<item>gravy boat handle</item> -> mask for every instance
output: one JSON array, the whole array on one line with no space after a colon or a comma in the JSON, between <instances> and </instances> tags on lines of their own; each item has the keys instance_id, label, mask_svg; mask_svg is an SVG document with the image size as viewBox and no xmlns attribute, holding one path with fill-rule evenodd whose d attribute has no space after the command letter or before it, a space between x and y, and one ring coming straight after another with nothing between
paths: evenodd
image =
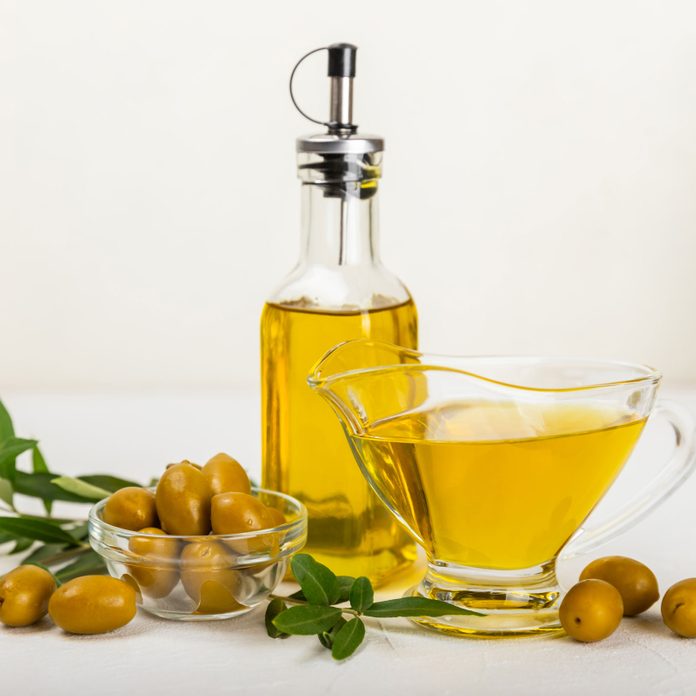
<instances>
[{"instance_id":1,"label":"gravy boat handle","mask_svg":"<svg viewBox=\"0 0 696 696\"><path fill-rule=\"evenodd\" d=\"M582 528L569 542L559 556L560 560L566 560L585 553L609 541L634 525L649 514L672 494L692 473L696 464L696 435L693 418L690 412L682 406L669 402L659 401L651 414L664 417L672 427L675 435L675 447L671 457L663 466L657 475L610 519L593 529Z\"/></svg>"}]
</instances>

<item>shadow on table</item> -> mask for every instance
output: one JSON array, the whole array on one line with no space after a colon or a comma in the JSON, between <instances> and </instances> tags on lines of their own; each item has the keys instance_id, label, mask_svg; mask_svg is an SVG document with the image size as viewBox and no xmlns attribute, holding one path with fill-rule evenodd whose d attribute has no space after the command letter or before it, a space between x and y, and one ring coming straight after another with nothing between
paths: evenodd
<instances>
[{"instance_id":1,"label":"shadow on table","mask_svg":"<svg viewBox=\"0 0 696 696\"><path fill-rule=\"evenodd\" d=\"M662 620L661 615L653 609L649 613L645 613L638 616L625 618L623 620L627 625L638 631L642 634L649 634L655 636L664 637L667 635L673 635L671 631L667 628Z\"/></svg>"},{"instance_id":2,"label":"shadow on table","mask_svg":"<svg viewBox=\"0 0 696 696\"><path fill-rule=\"evenodd\" d=\"M89 640L94 641L109 641L120 640L147 633L148 627L144 622L136 620L121 628L104 634L72 634L64 631L53 623L47 616L33 626L8 628L0 625L0 635L11 632L13 640L21 640L23 636L29 638L38 634L54 634L66 640L75 641Z\"/></svg>"}]
</instances>

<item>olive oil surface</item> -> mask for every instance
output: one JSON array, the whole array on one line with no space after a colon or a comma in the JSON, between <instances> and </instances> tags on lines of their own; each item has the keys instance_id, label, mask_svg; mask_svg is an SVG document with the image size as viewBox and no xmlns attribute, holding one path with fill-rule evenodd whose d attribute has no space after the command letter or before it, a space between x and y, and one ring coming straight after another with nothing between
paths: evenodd
<instances>
[{"instance_id":1,"label":"olive oil surface","mask_svg":"<svg viewBox=\"0 0 696 696\"><path fill-rule=\"evenodd\" d=\"M415 544L372 491L360 470L338 419L324 399L308 386L307 377L317 361L336 344L353 338L369 338L413 348L417 346L417 315L414 303L410 300L402 304L371 310L336 313L310 310L306 308L268 303L264 308L261 323L262 359L262 401L263 485L296 496L307 506L309 514L308 542L305 550L340 574L369 577L373 582L380 583L415 559Z\"/></svg>"},{"instance_id":2,"label":"olive oil surface","mask_svg":"<svg viewBox=\"0 0 696 696\"><path fill-rule=\"evenodd\" d=\"M488 401L447 403L372 423L367 432L351 439L374 483L423 545L430 558L463 566L504 570L529 568L553 559L606 492L630 454L644 426L645 419L609 406L587 403L534 404Z\"/></svg>"}]
</instances>

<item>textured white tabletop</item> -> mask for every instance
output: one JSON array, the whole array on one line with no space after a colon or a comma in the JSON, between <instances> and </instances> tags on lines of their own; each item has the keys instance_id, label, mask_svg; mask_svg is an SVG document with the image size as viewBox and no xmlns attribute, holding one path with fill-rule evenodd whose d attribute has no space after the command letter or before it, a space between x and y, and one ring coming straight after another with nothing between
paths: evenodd
<instances>
[{"instance_id":1,"label":"textured white tabletop","mask_svg":"<svg viewBox=\"0 0 696 696\"><path fill-rule=\"evenodd\" d=\"M205 623L175 623L141 614L127 627L115 633L93 637L69 637L46 621L27 629L0 629L0 693L30 694L206 694L210 693L277 694L588 694L696 694L696 642L676 637L661 624L658 604L641 617L624 621L613 637L595 645L580 645L565 637L494 640L457 639L427 632L403 620L376 621L369 626L367 641L352 659L336 664L312 636L273 641L265 635L262 607L239 619ZM212 393L54 394L4 393L2 397L14 417L17 435L40 438L49 467L64 474L111 472L145 482L171 460L201 460L222 449L237 456L255 476L259 469L259 409L255 394L243 392ZM663 591L676 580L696 575L696 480L694 476L660 510L591 556L562 563L560 578L567 587L590 558L613 553L633 556L648 564L656 573ZM649 426L636 454L594 517L607 515L667 457L671 441L665 428ZM664 395L687 405L696 416L696 390L682 389ZM381 592L382 597L396 596L416 577L418 572ZM10 559L0 556L0 572L14 565Z\"/></svg>"}]
</instances>

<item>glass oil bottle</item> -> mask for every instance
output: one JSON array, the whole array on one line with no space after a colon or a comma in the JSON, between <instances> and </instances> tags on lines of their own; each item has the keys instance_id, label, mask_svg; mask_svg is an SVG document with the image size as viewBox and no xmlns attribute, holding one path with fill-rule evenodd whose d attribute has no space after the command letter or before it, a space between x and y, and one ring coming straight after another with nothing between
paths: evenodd
<instances>
[{"instance_id":1,"label":"glass oil bottle","mask_svg":"<svg viewBox=\"0 0 696 696\"><path fill-rule=\"evenodd\" d=\"M357 48L347 43L328 46L328 74L331 80L331 110L326 133L297 139L298 171L302 186L302 236L300 261L265 304L261 320L263 485L296 496L309 508L309 534L306 550L339 574L368 577L379 584L415 559L415 546L372 491L360 471L336 417L305 381L313 366L328 349L345 340L363 337L417 348L417 312L406 287L382 265L377 251L379 183L384 142L380 137L358 134L352 119L352 98Z\"/></svg>"}]
</instances>

